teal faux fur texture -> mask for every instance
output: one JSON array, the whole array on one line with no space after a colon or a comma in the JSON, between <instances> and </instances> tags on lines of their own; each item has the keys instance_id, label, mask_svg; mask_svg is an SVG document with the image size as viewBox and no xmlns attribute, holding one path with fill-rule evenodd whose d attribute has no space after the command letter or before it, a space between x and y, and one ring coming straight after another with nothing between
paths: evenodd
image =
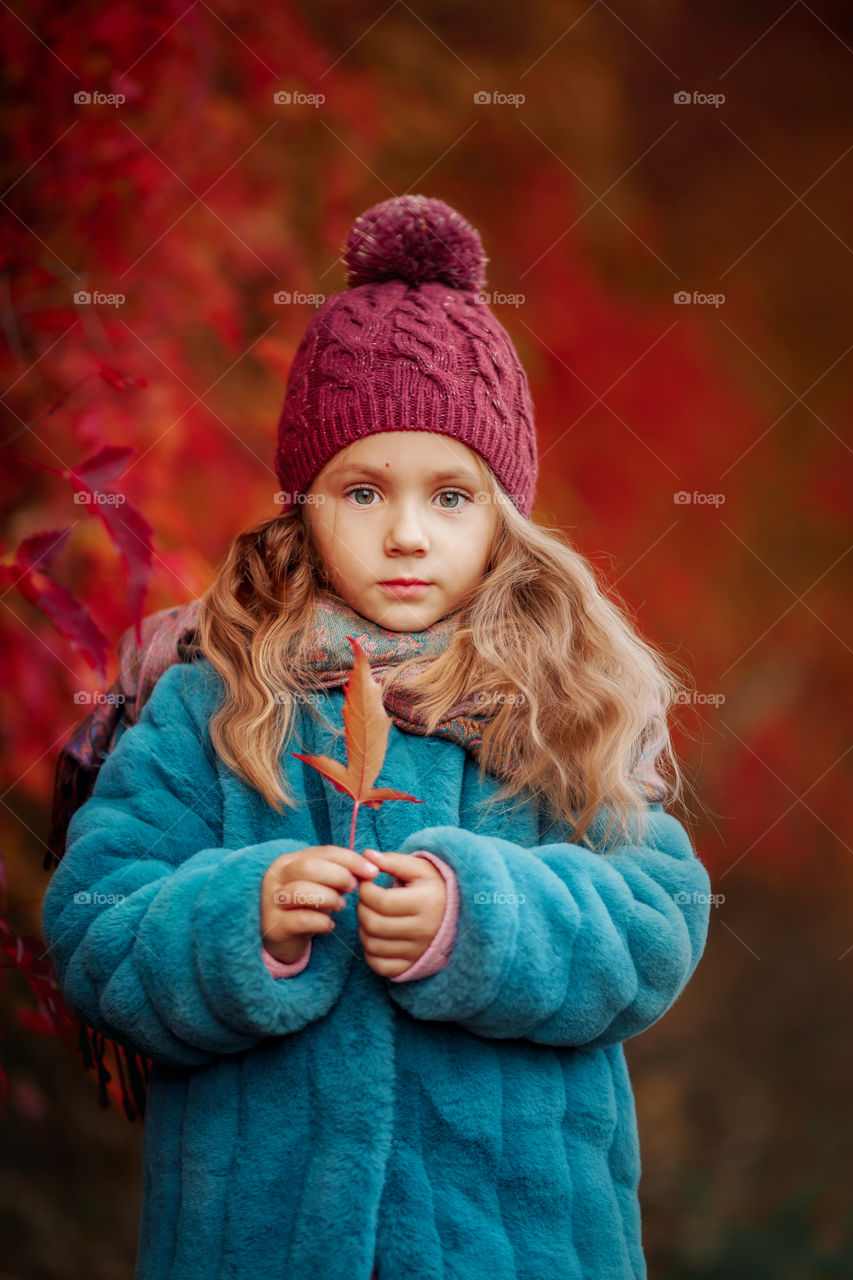
<instances>
[{"instance_id":1,"label":"teal faux fur texture","mask_svg":"<svg viewBox=\"0 0 853 1280\"><path fill-rule=\"evenodd\" d=\"M315 936L307 969L292 978L272 979L260 953L260 886L267 867L279 854L318 844L348 845L353 802L289 751L345 756L345 744L304 709L282 762L300 805L279 815L214 757L206 727L220 690L214 668L202 661L172 666L161 676L137 724L126 730L100 769L92 795L70 820L67 851L46 889L42 925L66 1000L90 1025L153 1060L144 1136L144 1184L136 1280L368 1280L375 1264L380 1280L639 1280L646 1276L638 1195L640 1157L633 1096L622 1045L661 1018L685 988L704 950L709 920L710 880L681 823L655 805L646 842L600 855L564 839L542 843L536 806L515 801L484 816L476 802L499 787L460 745L392 729L378 782L418 796L424 804L399 801L359 811L356 848L434 852L453 867L461 891L457 935L448 966L428 978L395 984L367 967L358 937L357 894L350 894L334 933ZM341 727L342 689L320 695L324 715Z\"/></svg>"}]
</instances>

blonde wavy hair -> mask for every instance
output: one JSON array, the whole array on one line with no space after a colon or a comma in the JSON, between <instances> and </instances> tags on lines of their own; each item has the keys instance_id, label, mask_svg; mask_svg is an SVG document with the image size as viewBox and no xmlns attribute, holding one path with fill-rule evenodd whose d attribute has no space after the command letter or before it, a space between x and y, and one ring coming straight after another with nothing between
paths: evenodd
<instances>
[{"instance_id":1,"label":"blonde wavy hair","mask_svg":"<svg viewBox=\"0 0 853 1280\"><path fill-rule=\"evenodd\" d=\"M393 665L378 681L381 691L418 663L425 669L410 676L406 686L416 691L429 734L449 710L474 690L498 708L485 723L479 755L480 779L488 772L500 779L500 789L485 805L520 797L519 805L535 800L554 825L568 822L576 842L595 848L594 827L602 844L635 843L644 838L649 797L637 771L641 761L656 771L665 791L662 803L682 802L687 785L672 748L667 716L689 686L689 674L640 636L625 604L605 594L592 567L561 530L537 524L520 514L484 460L472 452L483 478L482 499L496 502L498 512L487 571L458 606L458 622L447 648L438 656L418 656ZM315 701L308 697L305 659L310 638L306 624L321 593L340 599L328 578L303 504L240 531L229 546L214 581L201 598L198 626L201 651L223 679L224 698L209 723L211 742L222 761L278 810L296 806L279 763L295 731L298 705L319 716ZM512 754L513 766L507 777L499 768Z\"/></svg>"}]
</instances>

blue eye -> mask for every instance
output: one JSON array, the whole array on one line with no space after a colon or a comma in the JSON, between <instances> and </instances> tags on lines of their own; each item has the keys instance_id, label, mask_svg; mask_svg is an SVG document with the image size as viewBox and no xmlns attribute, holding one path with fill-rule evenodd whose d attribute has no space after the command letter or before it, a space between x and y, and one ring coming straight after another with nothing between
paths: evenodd
<instances>
[{"instance_id":1,"label":"blue eye","mask_svg":"<svg viewBox=\"0 0 853 1280\"><path fill-rule=\"evenodd\" d=\"M365 492L371 494L375 491L365 486L359 486L347 491L346 496L350 496L357 493L361 493ZM363 504L357 501L355 505L375 505L371 503L367 504Z\"/></svg>"},{"instance_id":2,"label":"blue eye","mask_svg":"<svg viewBox=\"0 0 853 1280\"><path fill-rule=\"evenodd\" d=\"M450 512L457 511L461 509L464 502L471 502L470 497L462 491L448 489L441 492L438 496L443 498L446 494L461 500L450 506L443 503L440 504L441 509ZM345 491L344 496L349 497L361 493L375 494L377 491L371 486L364 485L353 487ZM372 505L378 505L373 503L362 503L356 499L354 504L366 507Z\"/></svg>"},{"instance_id":3,"label":"blue eye","mask_svg":"<svg viewBox=\"0 0 853 1280\"><path fill-rule=\"evenodd\" d=\"M468 500L467 495L460 491L452 490L442 491L441 497L448 495L464 500ZM462 505L462 501L451 507L445 506L442 503L443 510L459 510Z\"/></svg>"}]
</instances>

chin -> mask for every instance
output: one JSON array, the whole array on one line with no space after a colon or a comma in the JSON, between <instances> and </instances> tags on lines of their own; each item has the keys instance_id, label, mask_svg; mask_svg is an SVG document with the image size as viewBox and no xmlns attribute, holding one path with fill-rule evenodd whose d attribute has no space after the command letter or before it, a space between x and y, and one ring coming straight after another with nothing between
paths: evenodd
<instances>
[{"instance_id":1,"label":"chin","mask_svg":"<svg viewBox=\"0 0 853 1280\"><path fill-rule=\"evenodd\" d=\"M379 624L387 626L391 629L408 630L421 629L425 626L429 625L429 621L421 622L421 618L431 619L432 614L426 614L410 606L398 606L392 611L382 611L386 621Z\"/></svg>"},{"instance_id":2,"label":"chin","mask_svg":"<svg viewBox=\"0 0 853 1280\"><path fill-rule=\"evenodd\" d=\"M434 623L442 614L436 613L434 607L429 612L425 612L414 602L400 601L394 605L381 611L381 621L377 620L377 624L388 630L409 631L417 631L424 630Z\"/></svg>"}]
</instances>

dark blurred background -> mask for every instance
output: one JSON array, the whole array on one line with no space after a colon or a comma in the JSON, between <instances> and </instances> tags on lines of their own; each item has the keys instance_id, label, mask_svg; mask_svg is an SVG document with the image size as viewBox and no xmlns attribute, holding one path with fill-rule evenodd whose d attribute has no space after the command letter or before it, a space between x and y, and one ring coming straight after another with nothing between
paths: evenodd
<instances>
[{"instance_id":1,"label":"dark blurred background","mask_svg":"<svg viewBox=\"0 0 853 1280\"><path fill-rule=\"evenodd\" d=\"M850 1105L853 847L850 838L850 506L853 237L853 11L845 4L546 3L236 4L9 4L2 8L2 436L2 798L0 838L6 871L0 1059L5 1075L0 1199L4 1223L0 1279L132 1276L140 1192L141 1127L123 1117L114 1079L109 1110L50 1018L40 920L53 773L60 747L116 673L115 643L135 617L198 596L234 532L274 509L274 434L288 367L317 295L345 288L339 248L354 217L385 197L410 191L447 199L479 229L490 259L488 289L530 375L542 458L534 519L568 530L648 636L690 670L696 683L676 722L676 746L694 793L684 817L716 894L706 954L688 988L660 1024L627 1044L642 1142L644 1235L650 1277L665 1280L805 1280L853 1276L853 1118ZM114 479L140 523L122 534L103 512L76 503L67 472L107 446L130 448ZM25 557L26 538L70 529L55 556Z\"/></svg>"}]
</instances>

